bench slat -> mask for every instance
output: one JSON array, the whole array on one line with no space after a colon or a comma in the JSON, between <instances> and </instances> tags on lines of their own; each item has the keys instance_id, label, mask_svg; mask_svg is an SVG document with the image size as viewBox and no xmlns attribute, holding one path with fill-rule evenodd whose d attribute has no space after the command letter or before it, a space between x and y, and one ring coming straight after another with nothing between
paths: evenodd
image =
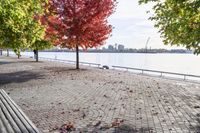
<instances>
[{"instance_id":1,"label":"bench slat","mask_svg":"<svg viewBox=\"0 0 200 133\"><path fill-rule=\"evenodd\" d=\"M10 103L12 103L9 105L13 106L14 109L15 107L15 111L18 115L18 116L24 124L26 127L27 130L28 128L29 133L40 133L36 127L30 120L23 112L20 108L7 94L3 89L2 92L6 98L9 102Z\"/></svg>"},{"instance_id":2,"label":"bench slat","mask_svg":"<svg viewBox=\"0 0 200 133\"><path fill-rule=\"evenodd\" d=\"M35 126L23 112L16 104L6 93L4 90L0 90L0 99L4 104L6 106L7 110L12 117L13 119L13 123L14 121L18 126L21 131L21 133L40 133L36 127ZM9 119L9 114L8 117ZM12 122L12 119L10 119L11 120Z\"/></svg>"},{"instance_id":3,"label":"bench slat","mask_svg":"<svg viewBox=\"0 0 200 133\"><path fill-rule=\"evenodd\" d=\"M13 129L9 123L9 122L5 115L4 114L3 107L4 109L3 104L1 101L0 106L1 108L0 117L3 123L5 128L6 128L7 132L11 133L15 133L13 130Z\"/></svg>"},{"instance_id":4,"label":"bench slat","mask_svg":"<svg viewBox=\"0 0 200 133\"><path fill-rule=\"evenodd\" d=\"M1 119L0 119L0 133L7 133L6 129ZM2 112L0 112L1 114ZM0 115L0 117L2 116ZM1 111L1 110L0 110Z\"/></svg>"},{"instance_id":5,"label":"bench slat","mask_svg":"<svg viewBox=\"0 0 200 133\"><path fill-rule=\"evenodd\" d=\"M1 109L5 116L8 122L14 131L20 133L18 132L22 132L21 131L15 122L10 114L7 110L5 106L3 104L1 100ZM3 119L4 119L2 115L0 118ZM7 126L9 126L8 124ZM0 93L0 95L1 95L1 94Z\"/></svg>"},{"instance_id":6,"label":"bench slat","mask_svg":"<svg viewBox=\"0 0 200 133\"><path fill-rule=\"evenodd\" d=\"M29 133L26 128L16 114L11 107L7 102L1 93L0 97L0 101L1 100L5 107L7 112L12 116L12 119L9 119L9 122L13 122L11 121L15 122L21 131L21 132L25 133Z\"/></svg>"}]
</instances>

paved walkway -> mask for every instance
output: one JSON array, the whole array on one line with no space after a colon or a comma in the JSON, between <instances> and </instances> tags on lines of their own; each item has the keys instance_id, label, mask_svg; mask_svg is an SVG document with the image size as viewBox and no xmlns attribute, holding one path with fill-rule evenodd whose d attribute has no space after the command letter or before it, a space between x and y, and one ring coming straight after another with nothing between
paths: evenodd
<instances>
[{"instance_id":1,"label":"paved walkway","mask_svg":"<svg viewBox=\"0 0 200 133\"><path fill-rule=\"evenodd\" d=\"M29 59L20 59L0 57L0 88L5 89L16 102L24 111L42 132L60 132L62 125L62 129L73 130L72 132L95 132L99 133L103 132L114 133L134 133L138 132L145 133L163 133L177 133L200 132L200 84L194 84L186 82L138 75L132 73L109 70L103 70L92 68L81 67L84 69L78 71L73 69L75 67L66 64L50 62L41 62L37 63L33 62Z\"/></svg>"}]
</instances>

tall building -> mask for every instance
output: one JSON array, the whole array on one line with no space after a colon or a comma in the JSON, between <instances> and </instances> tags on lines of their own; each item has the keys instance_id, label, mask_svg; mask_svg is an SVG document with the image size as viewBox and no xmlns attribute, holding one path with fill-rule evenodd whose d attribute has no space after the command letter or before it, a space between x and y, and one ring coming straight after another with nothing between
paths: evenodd
<instances>
[{"instance_id":1,"label":"tall building","mask_svg":"<svg viewBox=\"0 0 200 133\"><path fill-rule=\"evenodd\" d=\"M118 51L123 51L125 49L124 45L119 44L118 47Z\"/></svg>"},{"instance_id":2,"label":"tall building","mask_svg":"<svg viewBox=\"0 0 200 133\"><path fill-rule=\"evenodd\" d=\"M108 50L113 51L114 49L115 48L111 45L109 45L108 48Z\"/></svg>"},{"instance_id":3,"label":"tall building","mask_svg":"<svg viewBox=\"0 0 200 133\"><path fill-rule=\"evenodd\" d=\"M106 50L105 46L104 48L103 46L102 50Z\"/></svg>"}]
</instances>

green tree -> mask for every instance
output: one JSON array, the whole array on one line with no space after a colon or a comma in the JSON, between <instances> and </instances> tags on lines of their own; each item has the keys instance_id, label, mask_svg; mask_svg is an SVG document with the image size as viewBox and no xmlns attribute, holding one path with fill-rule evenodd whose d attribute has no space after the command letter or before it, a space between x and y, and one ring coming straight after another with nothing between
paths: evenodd
<instances>
[{"instance_id":1,"label":"green tree","mask_svg":"<svg viewBox=\"0 0 200 133\"><path fill-rule=\"evenodd\" d=\"M20 57L20 53L21 49L22 51L26 49L34 49L38 50L39 49L43 49L50 46L50 43L47 43L44 38L45 31L45 27L41 25L39 21L37 16L42 14L43 13L43 9L42 5L48 1L42 0L1 0L0 3L0 47L13 49L15 53ZM41 42L41 45L37 43ZM42 44L45 44L44 47Z\"/></svg>"},{"instance_id":2,"label":"green tree","mask_svg":"<svg viewBox=\"0 0 200 133\"><path fill-rule=\"evenodd\" d=\"M195 53L198 54L200 53L200 5L200 1L198 0L139 0L139 4L152 2L156 5L153 6L154 15L149 19L155 21L155 25L159 30L163 39L164 44L167 44L179 46L183 46L188 49L194 49Z\"/></svg>"}]
</instances>

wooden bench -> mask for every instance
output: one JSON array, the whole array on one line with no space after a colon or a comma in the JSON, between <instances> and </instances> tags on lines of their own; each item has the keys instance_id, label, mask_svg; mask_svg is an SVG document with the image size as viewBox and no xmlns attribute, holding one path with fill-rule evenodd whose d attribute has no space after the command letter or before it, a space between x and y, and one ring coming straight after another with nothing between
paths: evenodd
<instances>
[{"instance_id":1,"label":"wooden bench","mask_svg":"<svg viewBox=\"0 0 200 133\"><path fill-rule=\"evenodd\" d=\"M0 133L40 133L38 129L35 126L29 119L16 104L6 93L4 90L0 89Z\"/></svg>"}]
</instances>

